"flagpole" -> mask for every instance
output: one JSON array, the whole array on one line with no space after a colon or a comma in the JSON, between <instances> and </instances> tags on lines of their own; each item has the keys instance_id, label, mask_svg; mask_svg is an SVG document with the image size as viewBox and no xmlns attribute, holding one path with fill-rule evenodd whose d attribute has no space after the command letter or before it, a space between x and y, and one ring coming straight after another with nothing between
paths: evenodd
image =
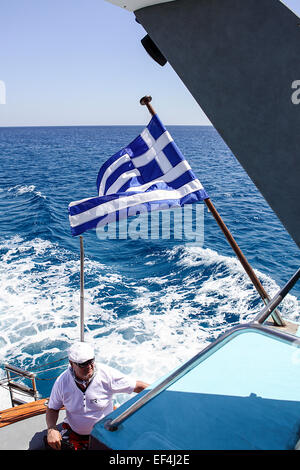
<instances>
[{"instance_id":1,"label":"flagpole","mask_svg":"<svg viewBox=\"0 0 300 470\"><path fill-rule=\"evenodd\" d=\"M229 230L223 221L220 215L209 198L203 200L218 224L243 267L265 304L266 305L270 302L270 298L263 287L253 270L249 263L236 242ZM150 96L145 96L139 100L141 105L146 105L151 115L153 116L156 114L153 108L150 104L152 97ZM272 314L273 322L278 326L283 326L285 325L281 317L278 312L274 311Z\"/></svg>"},{"instance_id":2,"label":"flagpole","mask_svg":"<svg viewBox=\"0 0 300 470\"><path fill-rule=\"evenodd\" d=\"M154 116L156 114L153 108L150 104L151 100L152 102L152 97L150 96L145 96L140 99L140 104L142 105L146 105L147 108L152 116Z\"/></svg>"},{"instance_id":3,"label":"flagpole","mask_svg":"<svg viewBox=\"0 0 300 470\"><path fill-rule=\"evenodd\" d=\"M270 298L263 287L240 248L222 219L218 212L209 198L204 200L206 205L218 224L239 260L265 304L266 305L270 302ZM284 326L284 322L278 312L274 311L272 314L273 322L278 326Z\"/></svg>"},{"instance_id":4,"label":"flagpole","mask_svg":"<svg viewBox=\"0 0 300 470\"><path fill-rule=\"evenodd\" d=\"M80 341L84 342L84 255L83 238L84 237L80 236Z\"/></svg>"}]
</instances>

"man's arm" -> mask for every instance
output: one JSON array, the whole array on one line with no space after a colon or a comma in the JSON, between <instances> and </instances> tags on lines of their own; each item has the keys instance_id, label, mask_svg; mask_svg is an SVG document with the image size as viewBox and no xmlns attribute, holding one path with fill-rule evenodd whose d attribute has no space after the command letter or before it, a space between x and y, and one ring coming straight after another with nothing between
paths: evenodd
<instances>
[{"instance_id":1,"label":"man's arm","mask_svg":"<svg viewBox=\"0 0 300 470\"><path fill-rule=\"evenodd\" d=\"M136 393L140 393L143 390L149 386L150 385L142 381L137 380L139 381L136 381L136 385L133 391Z\"/></svg>"},{"instance_id":2,"label":"man's arm","mask_svg":"<svg viewBox=\"0 0 300 470\"><path fill-rule=\"evenodd\" d=\"M61 448L61 441L62 437L56 426L59 414L59 410L51 409L52 408L47 408L46 413L46 421L48 429L47 434L47 441L50 446L54 449L56 450L60 450Z\"/></svg>"}]
</instances>

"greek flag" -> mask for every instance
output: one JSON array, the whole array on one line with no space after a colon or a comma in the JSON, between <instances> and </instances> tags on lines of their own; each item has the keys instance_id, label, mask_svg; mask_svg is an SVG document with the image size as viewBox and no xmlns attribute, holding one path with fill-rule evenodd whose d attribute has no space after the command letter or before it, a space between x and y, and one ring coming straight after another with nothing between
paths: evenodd
<instances>
[{"instance_id":1,"label":"greek flag","mask_svg":"<svg viewBox=\"0 0 300 470\"><path fill-rule=\"evenodd\" d=\"M90 229L105 225L110 222L136 215L137 211L141 212L174 208L204 200L209 197L200 182L196 177L185 159L157 115L154 115L148 125L136 139L106 161L100 169L97 180L98 196L69 203L69 217L72 235L76 236Z\"/></svg>"}]
</instances>

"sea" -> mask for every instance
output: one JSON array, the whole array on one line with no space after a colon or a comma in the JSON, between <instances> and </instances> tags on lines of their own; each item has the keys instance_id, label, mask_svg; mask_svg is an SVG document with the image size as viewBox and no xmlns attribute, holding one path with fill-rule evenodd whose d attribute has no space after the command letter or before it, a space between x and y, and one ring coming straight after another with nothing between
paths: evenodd
<instances>
[{"instance_id":1,"label":"sea","mask_svg":"<svg viewBox=\"0 0 300 470\"><path fill-rule=\"evenodd\" d=\"M40 398L49 396L54 380L68 365L67 350L72 342L80 339L80 239L71 235L68 214L68 203L97 195L96 180L99 169L107 159L129 143L143 130L142 126L75 126L69 127L38 127L0 128L0 277L0 379L5 377L5 362L35 373ZM83 233L84 257L84 339L94 345L97 361L107 364L148 383L155 381L200 351L225 332L239 324L250 322L264 308L261 299L211 214L202 202L193 205L194 214L192 234L178 236L178 224L173 224L168 235L148 236L136 227L142 225L137 214L131 219L135 224L125 237L100 236L96 229ZM299 249L245 172L224 141L212 126L169 126L168 130L184 155L269 295L274 296L299 267ZM300 321L299 287L297 284L281 304L279 310L283 317L291 321ZM8 407L6 390L0 388L0 409ZM162 211L157 224L166 224Z\"/></svg>"}]
</instances>

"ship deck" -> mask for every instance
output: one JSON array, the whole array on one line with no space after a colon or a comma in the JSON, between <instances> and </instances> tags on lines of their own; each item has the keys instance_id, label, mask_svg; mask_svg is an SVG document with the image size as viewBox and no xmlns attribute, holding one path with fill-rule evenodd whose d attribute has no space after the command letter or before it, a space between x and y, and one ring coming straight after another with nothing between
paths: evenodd
<instances>
[{"instance_id":1,"label":"ship deck","mask_svg":"<svg viewBox=\"0 0 300 470\"><path fill-rule=\"evenodd\" d=\"M47 429L45 415L48 399L43 399L28 403L7 409L0 412L0 450L45 450L44 438L47 434ZM60 411L58 428L61 429L61 421L65 414L65 410Z\"/></svg>"}]
</instances>

